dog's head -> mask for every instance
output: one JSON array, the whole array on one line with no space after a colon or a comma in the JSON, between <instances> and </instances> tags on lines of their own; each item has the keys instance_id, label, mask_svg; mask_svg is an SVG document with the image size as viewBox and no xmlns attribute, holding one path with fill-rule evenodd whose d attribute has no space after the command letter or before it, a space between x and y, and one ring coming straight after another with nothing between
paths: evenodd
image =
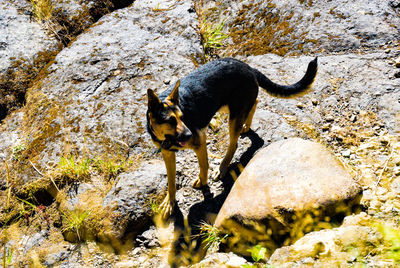
<instances>
[{"instance_id":1,"label":"dog's head","mask_svg":"<svg viewBox=\"0 0 400 268\"><path fill-rule=\"evenodd\" d=\"M147 129L156 145L164 149L171 150L182 149L186 147L187 143L192 137L192 133L184 123L182 120L182 112L179 107L179 93L178 89L181 81L178 81L171 92L165 100L161 101L154 91L148 88L148 99L147 122Z\"/></svg>"}]
</instances>

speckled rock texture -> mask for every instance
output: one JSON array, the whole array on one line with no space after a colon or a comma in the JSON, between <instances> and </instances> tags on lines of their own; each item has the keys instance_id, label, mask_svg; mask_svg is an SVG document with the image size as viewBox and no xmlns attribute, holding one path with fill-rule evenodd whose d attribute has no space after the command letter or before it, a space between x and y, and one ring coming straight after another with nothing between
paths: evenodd
<instances>
[{"instance_id":1,"label":"speckled rock texture","mask_svg":"<svg viewBox=\"0 0 400 268\"><path fill-rule=\"evenodd\" d=\"M73 148L86 148L89 153L100 155L110 148L118 149L113 154L128 151L129 147L135 147L134 154L149 150L142 146L150 141L145 133L145 93L148 88L162 88L171 81L194 68L194 62L201 59L200 43L196 39L194 13L190 11L190 3L181 2L172 9L155 11L152 6L134 5L107 15L83 34L69 47L62 50L47 69L47 76L37 85L28 92L26 110L24 117L25 124L20 125L25 131L24 143L32 145L25 151L32 162L40 169L46 162L57 160L66 148L62 141L67 138ZM172 53L171 49L176 43L180 44ZM31 180L30 176L23 176L24 180ZM153 27L147 27L151 23Z\"/></svg>"},{"instance_id":2,"label":"speckled rock texture","mask_svg":"<svg viewBox=\"0 0 400 268\"><path fill-rule=\"evenodd\" d=\"M47 33L37 22L33 20L19 8L20 1L10 1L6 0L0 2L0 99L0 121L16 106L20 106L23 102L27 84L25 76L29 76L33 73L37 74L39 70L33 68L42 68L44 65L38 62L49 60L48 54L54 54L58 49L58 41Z\"/></svg>"},{"instance_id":3,"label":"speckled rock texture","mask_svg":"<svg viewBox=\"0 0 400 268\"><path fill-rule=\"evenodd\" d=\"M378 48L389 42L397 42L399 35L398 27L400 20L395 5L387 1L325 1L294 1L288 2L275 0L261 1L204 1L199 3L199 8L205 19L214 21L216 23L224 22L224 27L231 37L226 40L228 45L223 54L228 55L258 55L273 52L281 55L290 54L340 52L363 48Z\"/></svg>"}]
</instances>

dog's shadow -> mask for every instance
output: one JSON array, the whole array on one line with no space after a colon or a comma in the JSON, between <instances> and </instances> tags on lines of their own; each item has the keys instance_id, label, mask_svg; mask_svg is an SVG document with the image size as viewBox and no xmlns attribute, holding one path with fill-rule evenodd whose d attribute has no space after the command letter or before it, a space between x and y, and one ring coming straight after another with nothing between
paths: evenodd
<instances>
[{"instance_id":1,"label":"dog's shadow","mask_svg":"<svg viewBox=\"0 0 400 268\"><path fill-rule=\"evenodd\" d=\"M234 183L234 179L231 174L232 172L238 177L240 176L241 170L240 166L245 167L252 158L256 151L264 145L264 140L258 136L259 135L250 129L246 134L241 135L241 138L249 138L251 142L251 146L245 151L238 162L232 162L225 176L221 178L223 189L221 193L214 197L211 192L209 186L203 187L202 192L204 200L193 205L189 210L187 218L186 220L177 205L173 216L174 224L174 229L181 234L174 244L170 254L170 262L173 268L181 262L184 258L186 262L191 263L196 262L202 258L201 247L202 242L200 233L202 224L207 223L212 225L213 224L218 213L227 197ZM190 251L190 253L186 252L183 251Z\"/></svg>"}]
</instances>

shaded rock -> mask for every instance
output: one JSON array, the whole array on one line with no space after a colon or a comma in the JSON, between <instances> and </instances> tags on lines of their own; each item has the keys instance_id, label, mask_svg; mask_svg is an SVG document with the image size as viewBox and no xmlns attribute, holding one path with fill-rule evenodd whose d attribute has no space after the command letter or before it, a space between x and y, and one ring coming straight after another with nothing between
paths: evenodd
<instances>
[{"instance_id":1,"label":"shaded rock","mask_svg":"<svg viewBox=\"0 0 400 268\"><path fill-rule=\"evenodd\" d=\"M53 22L52 27L54 27L53 31L57 31L57 38L66 45L84 30L89 27L103 16L114 11L128 6L133 3L133 0L121 0L123 1L111 0L98 1L92 0L61 0L54 3L53 15L51 21Z\"/></svg>"},{"instance_id":2,"label":"shaded rock","mask_svg":"<svg viewBox=\"0 0 400 268\"><path fill-rule=\"evenodd\" d=\"M314 267L338 266L347 266L357 262L359 256L365 256L377 251L377 248L383 243L382 234L376 231L376 229L370 226L364 226L363 223L367 218L365 212L359 215L346 217L342 227L310 233L301 238L292 245L277 249L272 255L269 261L272 265L277 265L280 267L289 267L298 266L306 262Z\"/></svg>"},{"instance_id":3,"label":"shaded rock","mask_svg":"<svg viewBox=\"0 0 400 268\"><path fill-rule=\"evenodd\" d=\"M158 246L160 246L160 242L157 238L157 231L155 227L153 226L148 230L147 230L141 234L136 237L136 241L140 246L144 246L150 248Z\"/></svg>"},{"instance_id":4,"label":"shaded rock","mask_svg":"<svg viewBox=\"0 0 400 268\"><path fill-rule=\"evenodd\" d=\"M69 257L72 253L72 251L77 247L72 245L69 247L66 246L64 249L54 253L48 254L44 263L44 265L48 266L52 266L59 262L63 261Z\"/></svg>"},{"instance_id":5,"label":"shaded rock","mask_svg":"<svg viewBox=\"0 0 400 268\"><path fill-rule=\"evenodd\" d=\"M352 212L352 206L359 203L361 188L351 177L342 166L325 147L320 144L296 138L276 142L258 152L246 167L233 186L216 219L215 226L223 228L244 240L254 244L265 243L267 248L273 249L287 238L287 241L294 240L303 234L314 230L328 227L332 224L338 223L344 216ZM247 254L245 248L235 248L236 244L232 249ZM243 240L239 245L243 247Z\"/></svg>"},{"instance_id":6,"label":"shaded rock","mask_svg":"<svg viewBox=\"0 0 400 268\"><path fill-rule=\"evenodd\" d=\"M121 238L127 233L131 233L138 234L150 225L153 213L151 208L152 202L159 202L165 191L166 185L166 171L163 161L158 160L154 160L144 164L134 172L121 174L118 178L118 182L105 197L103 204L112 208L113 213L115 217L113 226L112 235ZM152 240L145 235L147 237L141 236L146 240ZM150 235L153 233L147 233Z\"/></svg>"},{"instance_id":7,"label":"shaded rock","mask_svg":"<svg viewBox=\"0 0 400 268\"><path fill-rule=\"evenodd\" d=\"M400 25L400 19L393 8L385 1L378 0L365 2L361 0L355 1L315 1L296 1L286 2L274 0L264 1L242 1L233 0L229 1L204 1L203 5L200 5L199 12L207 22L210 21L216 24L224 21L224 27L230 38L226 41L227 46L219 52L224 55L260 55L272 52L281 55L289 54L294 55L302 53L329 52L345 51L351 49L357 49L362 47L375 48L384 45L390 41L396 41L399 37L398 25Z\"/></svg>"}]
</instances>

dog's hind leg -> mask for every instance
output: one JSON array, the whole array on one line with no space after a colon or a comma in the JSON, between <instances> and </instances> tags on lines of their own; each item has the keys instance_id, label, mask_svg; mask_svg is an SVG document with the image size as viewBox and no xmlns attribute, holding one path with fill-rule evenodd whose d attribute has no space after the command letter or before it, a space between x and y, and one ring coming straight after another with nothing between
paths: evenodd
<instances>
[{"instance_id":1,"label":"dog's hind leg","mask_svg":"<svg viewBox=\"0 0 400 268\"><path fill-rule=\"evenodd\" d=\"M176 185L175 181L176 171L176 161L175 152L162 149L163 150L161 150L167 171L168 185L168 191L167 195L162 203L161 202L160 208L160 212L163 218L165 219L169 217L172 213L174 208L176 197Z\"/></svg>"},{"instance_id":2,"label":"dog's hind leg","mask_svg":"<svg viewBox=\"0 0 400 268\"><path fill-rule=\"evenodd\" d=\"M199 141L200 145L198 147L194 148L194 150L197 156L200 168L200 170L199 177L194 181L193 186L195 188L200 188L203 186L207 185L208 173L208 167L209 169L207 150L206 135L204 130L202 130L198 132L199 136Z\"/></svg>"},{"instance_id":3,"label":"dog's hind leg","mask_svg":"<svg viewBox=\"0 0 400 268\"><path fill-rule=\"evenodd\" d=\"M249 113L241 131L241 134L249 131L252 123L253 117L255 113L258 101L257 99L256 99L253 106L252 107Z\"/></svg>"},{"instance_id":4,"label":"dog's hind leg","mask_svg":"<svg viewBox=\"0 0 400 268\"><path fill-rule=\"evenodd\" d=\"M236 151L238 145L238 141L240 134L241 131L243 127L244 120L242 119L238 119L234 118L236 119L230 119L229 122L229 144L227 152L219 167L219 173L216 177L215 179L219 179L223 177L226 173L230 163Z\"/></svg>"}]
</instances>

